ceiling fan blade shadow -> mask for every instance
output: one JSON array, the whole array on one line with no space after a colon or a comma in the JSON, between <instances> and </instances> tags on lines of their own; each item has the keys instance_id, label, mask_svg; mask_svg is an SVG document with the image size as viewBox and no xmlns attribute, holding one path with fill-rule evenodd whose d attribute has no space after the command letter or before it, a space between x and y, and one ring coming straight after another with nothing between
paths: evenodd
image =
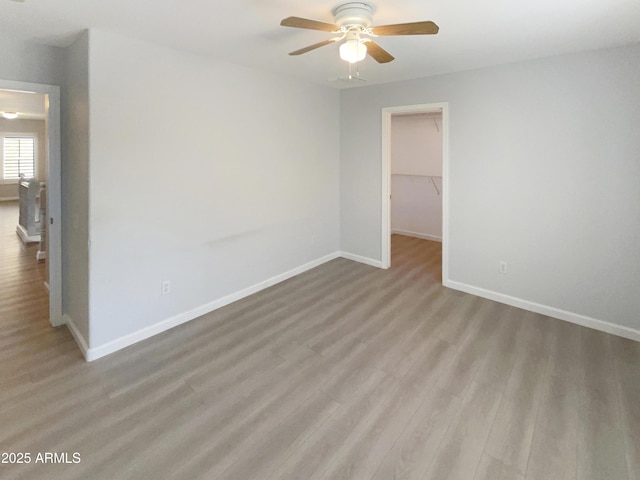
<instances>
[{"instance_id":1,"label":"ceiling fan blade shadow","mask_svg":"<svg viewBox=\"0 0 640 480\"><path fill-rule=\"evenodd\" d=\"M327 40L317 43L289 53L290 56L300 55L324 46L334 43L340 39L340 37L339 37Z\"/></svg>"},{"instance_id":2,"label":"ceiling fan blade shadow","mask_svg":"<svg viewBox=\"0 0 640 480\"><path fill-rule=\"evenodd\" d=\"M287 17L281 21L280 25L283 26L316 30L330 32L335 32L341 29L336 25L327 23L298 17Z\"/></svg>"},{"instance_id":3,"label":"ceiling fan blade shadow","mask_svg":"<svg viewBox=\"0 0 640 480\"><path fill-rule=\"evenodd\" d=\"M367 47L367 53L375 60L379 63L387 63L393 61L394 57L390 53L385 50L372 40L368 40L365 44Z\"/></svg>"},{"instance_id":4,"label":"ceiling fan blade shadow","mask_svg":"<svg viewBox=\"0 0 640 480\"><path fill-rule=\"evenodd\" d=\"M380 36L403 35L414 35L437 34L439 30L438 25L431 21L424 21L422 22L418 22L398 24L378 26L372 28L374 34Z\"/></svg>"}]
</instances>

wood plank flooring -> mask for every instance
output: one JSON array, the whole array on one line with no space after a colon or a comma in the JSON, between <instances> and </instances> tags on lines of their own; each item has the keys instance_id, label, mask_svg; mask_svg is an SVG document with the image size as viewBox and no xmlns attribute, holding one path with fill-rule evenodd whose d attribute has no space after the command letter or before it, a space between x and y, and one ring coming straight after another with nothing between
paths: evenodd
<instances>
[{"instance_id":1,"label":"wood plank flooring","mask_svg":"<svg viewBox=\"0 0 640 480\"><path fill-rule=\"evenodd\" d=\"M0 359L0 452L31 452L32 463L20 465L0 464L1 479L231 479L235 480L362 479L512 480L562 479L640 480L640 344L444 288L440 283L441 244L407 237L392 236L392 268L384 271L341 258L165 333L90 364L84 362L66 329L49 329L42 309L27 288L23 302L17 288L5 286L5 272L22 278L17 268L3 265ZM80 453L78 464L35 464L37 452Z\"/></svg>"},{"instance_id":2,"label":"wood plank flooring","mask_svg":"<svg viewBox=\"0 0 640 480\"><path fill-rule=\"evenodd\" d=\"M17 328L33 327L35 323L48 326L48 294L44 284L46 278L45 263L36 261L37 243L31 243L25 246L16 233L16 227L18 223L19 209L17 201L0 202L0 315L3 330L11 325ZM24 318L35 319L31 321L25 321Z\"/></svg>"}]
</instances>

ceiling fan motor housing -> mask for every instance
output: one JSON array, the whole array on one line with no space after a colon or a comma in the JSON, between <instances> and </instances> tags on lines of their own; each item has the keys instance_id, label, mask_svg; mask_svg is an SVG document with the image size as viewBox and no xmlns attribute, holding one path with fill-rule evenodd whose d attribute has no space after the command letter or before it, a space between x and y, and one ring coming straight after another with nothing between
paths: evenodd
<instances>
[{"instance_id":1,"label":"ceiling fan motor housing","mask_svg":"<svg viewBox=\"0 0 640 480\"><path fill-rule=\"evenodd\" d=\"M336 7L334 11L335 20L335 24L341 27L347 27L356 26L365 29L371 25L372 21L373 8L369 4L362 2L347 2Z\"/></svg>"}]
</instances>

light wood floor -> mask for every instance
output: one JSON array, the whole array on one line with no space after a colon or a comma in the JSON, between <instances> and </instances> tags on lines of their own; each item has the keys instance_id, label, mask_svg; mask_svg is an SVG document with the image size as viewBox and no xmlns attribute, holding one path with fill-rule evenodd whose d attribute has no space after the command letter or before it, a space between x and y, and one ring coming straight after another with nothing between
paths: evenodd
<instances>
[{"instance_id":1,"label":"light wood floor","mask_svg":"<svg viewBox=\"0 0 640 480\"><path fill-rule=\"evenodd\" d=\"M32 327L36 324L48 326L48 294L44 286L45 276L45 263L36 261L37 243L32 243L26 246L21 241L16 232L18 221L19 209L17 201L0 202L0 316L3 333L10 325L16 328L23 328L28 325Z\"/></svg>"},{"instance_id":2,"label":"light wood floor","mask_svg":"<svg viewBox=\"0 0 640 480\"><path fill-rule=\"evenodd\" d=\"M392 268L386 272L341 258L163 334L87 365L82 359L67 330L46 328L41 309L23 307L18 296L3 296L0 391L0 452L79 452L80 464L0 465L0 479L302 479L451 479L640 480L640 344L443 288L440 284L440 244L394 235Z\"/></svg>"}]
</instances>

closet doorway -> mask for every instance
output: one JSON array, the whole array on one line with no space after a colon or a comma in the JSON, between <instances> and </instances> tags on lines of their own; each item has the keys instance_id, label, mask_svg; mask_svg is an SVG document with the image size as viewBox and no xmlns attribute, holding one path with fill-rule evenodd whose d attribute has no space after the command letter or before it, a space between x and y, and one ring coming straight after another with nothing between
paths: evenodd
<instances>
[{"instance_id":1,"label":"closet doorway","mask_svg":"<svg viewBox=\"0 0 640 480\"><path fill-rule=\"evenodd\" d=\"M448 172L448 103L392 107L383 109L382 182L382 261L384 269L391 266L391 235L395 234L438 242L442 242L442 279L447 279L448 263L448 190L447 186Z\"/></svg>"}]
</instances>

